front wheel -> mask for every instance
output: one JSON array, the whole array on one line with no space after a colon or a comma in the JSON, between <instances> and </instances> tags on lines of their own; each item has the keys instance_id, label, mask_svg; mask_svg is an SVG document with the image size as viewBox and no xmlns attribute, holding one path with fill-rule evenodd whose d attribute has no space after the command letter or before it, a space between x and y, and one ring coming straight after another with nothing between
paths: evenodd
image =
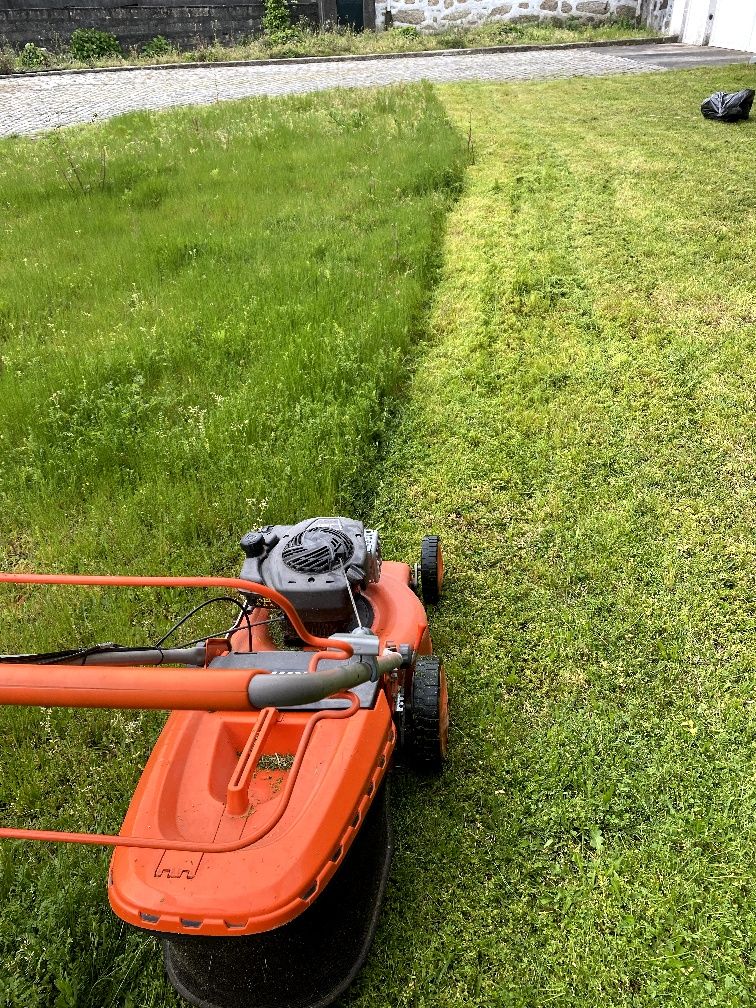
<instances>
[{"instance_id":1,"label":"front wheel","mask_svg":"<svg viewBox=\"0 0 756 1008\"><path fill-rule=\"evenodd\" d=\"M441 660L434 656L422 656L417 658L413 673L405 739L407 750L412 766L421 773L440 774L447 755L449 721L447 683Z\"/></svg>"}]
</instances>

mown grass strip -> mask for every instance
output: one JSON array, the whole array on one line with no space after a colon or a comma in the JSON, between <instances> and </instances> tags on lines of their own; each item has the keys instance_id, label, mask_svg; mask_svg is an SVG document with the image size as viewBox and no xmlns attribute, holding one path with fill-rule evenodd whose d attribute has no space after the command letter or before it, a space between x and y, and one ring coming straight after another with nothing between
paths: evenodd
<instances>
[{"instance_id":1,"label":"mown grass strip","mask_svg":"<svg viewBox=\"0 0 756 1008\"><path fill-rule=\"evenodd\" d=\"M440 531L447 547L448 597L431 624L451 678L451 764L442 781L421 789L407 779L397 791L399 852L376 957L350 1005L476 1006L739 1005L752 1000L754 979L756 770L754 562L756 558L756 325L751 264L756 261L756 212L749 182L756 123L727 128L702 120L697 106L712 90L753 86L753 68L716 69L661 76L441 89L459 127L470 127L477 154L467 192L450 219L444 271L433 309L435 343L418 368L377 508L388 554L414 559L421 532Z\"/></svg>"},{"instance_id":2,"label":"mown grass strip","mask_svg":"<svg viewBox=\"0 0 756 1008\"><path fill-rule=\"evenodd\" d=\"M0 143L0 354L0 504L3 516L0 569L94 572L226 573L238 569L238 535L268 516L282 522L315 513L358 510L372 487L384 426L402 388L409 350L421 332L446 209L460 186L464 147L429 88L411 87L372 93L336 93L137 115L37 139ZM164 985L157 956L111 919L105 893L107 855L89 850L4 844L0 849L0 1006L31 1008L147 1008L178 1003ZM4 822L109 831L117 827L161 719L120 714L19 711L0 712L0 808ZM154 641L193 600L173 593L80 591L4 592L0 611L3 652L105 640Z\"/></svg>"}]
</instances>

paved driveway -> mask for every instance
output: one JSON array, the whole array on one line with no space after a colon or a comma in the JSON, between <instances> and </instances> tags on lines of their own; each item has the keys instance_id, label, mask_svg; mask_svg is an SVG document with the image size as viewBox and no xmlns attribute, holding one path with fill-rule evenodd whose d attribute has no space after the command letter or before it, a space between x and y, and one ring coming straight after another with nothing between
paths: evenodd
<instances>
[{"instance_id":1,"label":"paved driveway","mask_svg":"<svg viewBox=\"0 0 756 1008\"><path fill-rule=\"evenodd\" d=\"M673 67L722 62L749 62L752 54L684 46L641 44L627 47L609 46L598 48L442 55L257 66L205 66L200 68L119 70L87 74L50 74L32 77L0 78L0 136L33 133L144 108L151 109L259 95L275 95L339 87L363 87L426 79L438 83L475 80L498 81L660 71Z\"/></svg>"}]
</instances>

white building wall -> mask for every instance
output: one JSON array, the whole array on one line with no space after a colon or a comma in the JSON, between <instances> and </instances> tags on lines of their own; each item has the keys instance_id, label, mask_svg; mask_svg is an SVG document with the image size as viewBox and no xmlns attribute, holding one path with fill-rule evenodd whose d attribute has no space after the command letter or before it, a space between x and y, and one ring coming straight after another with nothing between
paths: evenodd
<instances>
[{"instance_id":1,"label":"white building wall","mask_svg":"<svg viewBox=\"0 0 756 1008\"><path fill-rule=\"evenodd\" d=\"M595 23L617 17L634 20L639 16L642 0L505 0L397 0L375 0L376 27L379 31L385 26L386 12L390 11L394 26L411 25L422 31L435 31L477 25L488 20L542 19L557 20L577 18Z\"/></svg>"},{"instance_id":2,"label":"white building wall","mask_svg":"<svg viewBox=\"0 0 756 1008\"><path fill-rule=\"evenodd\" d=\"M709 44L716 47L741 49L752 52L756 51L756 0L749 4L743 4L742 0L718 0L710 37Z\"/></svg>"},{"instance_id":3,"label":"white building wall","mask_svg":"<svg viewBox=\"0 0 756 1008\"><path fill-rule=\"evenodd\" d=\"M713 17L716 6L716 0L687 0L681 32L681 42L692 45L705 45L709 42Z\"/></svg>"},{"instance_id":4,"label":"white building wall","mask_svg":"<svg viewBox=\"0 0 756 1008\"><path fill-rule=\"evenodd\" d=\"M681 42L692 45L708 45L712 38L738 38L738 48L756 52L756 0L375 0L376 29L385 28L387 15L395 26L413 26L424 33L478 25L486 21L578 19L596 23L615 18L625 18L647 26L663 34L678 36Z\"/></svg>"},{"instance_id":5,"label":"white building wall","mask_svg":"<svg viewBox=\"0 0 756 1008\"><path fill-rule=\"evenodd\" d=\"M756 52L756 0L641 0L641 17L650 27L668 34L679 36L682 43L693 45L717 45L736 48L747 51Z\"/></svg>"}]
</instances>

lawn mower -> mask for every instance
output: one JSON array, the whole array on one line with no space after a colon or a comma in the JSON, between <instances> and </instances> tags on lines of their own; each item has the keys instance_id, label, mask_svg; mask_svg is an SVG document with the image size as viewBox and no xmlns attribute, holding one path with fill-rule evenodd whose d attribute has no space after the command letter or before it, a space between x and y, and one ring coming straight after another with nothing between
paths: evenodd
<instances>
[{"instance_id":1,"label":"lawn mower","mask_svg":"<svg viewBox=\"0 0 756 1008\"><path fill-rule=\"evenodd\" d=\"M105 845L114 848L108 880L110 906L122 920L161 939L167 975L178 993L198 1008L325 1008L347 989L364 962L376 928L391 852L385 776L396 757L424 772L439 772L446 754L448 719L445 672L433 653L424 604L439 602L444 567L437 536L425 536L418 565L382 561L378 533L346 517L317 517L291 525L266 526L247 533L241 543L245 558L240 577L150 577L1 574L0 581L17 584L221 589L225 594L204 600L154 644L139 647L102 644L47 653L0 656L0 704L170 710L170 714L146 764L118 835L0 827L0 838ZM220 601L237 606L236 618L228 631L174 646L167 642L197 610Z\"/></svg>"}]
</instances>

